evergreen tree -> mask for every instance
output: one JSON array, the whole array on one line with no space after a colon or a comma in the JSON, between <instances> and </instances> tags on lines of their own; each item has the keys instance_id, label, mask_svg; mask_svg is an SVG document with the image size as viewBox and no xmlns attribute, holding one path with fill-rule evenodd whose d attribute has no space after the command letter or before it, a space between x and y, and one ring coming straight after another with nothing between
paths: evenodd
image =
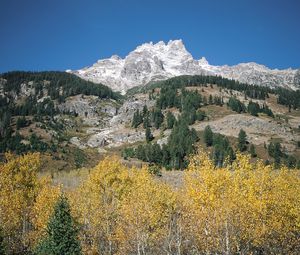
<instances>
[{"instance_id":1,"label":"evergreen tree","mask_svg":"<svg viewBox=\"0 0 300 255\"><path fill-rule=\"evenodd\" d=\"M208 145L208 147L211 146L213 143L213 133L209 125L205 127L204 132L204 141L207 147Z\"/></svg>"},{"instance_id":2,"label":"evergreen tree","mask_svg":"<svg viewBox=\"0 0 300 255\"><path fill-rule=\"evenodd\" d=\"M168 111L166 116L167 124L167 129L172 129L175 123L176 119L174 115L170 112Z\"/></svg>"},{"instance_id":3,"label":"evergreen tree","mask_svg":"<svg viewBox=\"0 0 300 255\"><path fill-rule=\"evenodd\" d=\"M245 106L243 103L236 98L235 97L231 97L228 102L229 103L227 103L230 108L234 111L238 112L239 113L245 112L246 107Z\"/></svg>"},{"instance_id":4,"label":"evergreen tree","mask_svg":"<svg viewBox=\"0 0 300 255\"><path fill-rule=\"evenodd\" d=\"M153 140L153 136L149 127L147 127L146 130L145 134L146 140L147 143L152 141Z\"/></svg>"},{"instance_id":5,"label":"evergreen tree","mask_svg":"<svg viewBox=\"0 0 300 255\"><path fill-rule=\"evenodd\" d=\"M63 194L59 199L55 206L53 215L51 217L48 223L47 230L47 237L38 245L37 250L37 254L44 255L72 255L81 254L81 248L79 240L77 238L77 233L78 231L76 227L73 219L71 215L70 208L67 198Z\"/></svg>"},{"instance_id":6,"label":"evergreen tree","mask_svg":"<svg viewBox=\"0 0 300 255\"><path fill-rule=\"evenodd\" d=\"M209 95L209 97L208 104L211 105L213 104L213 99L212 95Z\"/></svg>"},{"instance_id":7,"label":"evergreen tree","mask_svg":"<svg viewBox=\"0 0 300 255\"><path fill-rule=\"evenodd\" d=\"M26 126L27 122L25 118L25 116L24 116L21 118L19 117L16 122L16 129L19 130L21 128Z\"/></svg>"},{"instance_id":8,"label":"evergreen tree","mask_svg":"<svg viewBox=\"0 0 300 255\"><path fill-rule=\"evenodd\" d=\"M143 108L143 117L144 117L148 114L148 110L147 105L144 105Z\"/></svg>"},{"instance_id":9,"label":"evergreen tree","mask_svg":"<svg viewBox=\"0 0 300 255\"><path fill-rule=\"evenodd\" d=\"M250 101L247 107L247 109L248 113L254 116L258 116L258 114L261 110L259 104L254 102Z\"/></svg>"},{"instance_id":10,"label":"evergreen tree","mask_svg":"<svg viewBox=\"0 0 300 255\"><path fill-rule=\"evenodd\" d=\"M200 110L201 111L197 111L196 116L196 120L200 121L204 120L206 116L205 112Z\"/></svg>"},{"instance_id":11,"label":"evergreen tree","mask_svg":"<svg viewBox=\"0 0 300 255\"><path fill-rule=\"evenodd\" d=\"M144 115L143 122L143 128L145 129L150 126L149 121L148 113L145 117Z\"/></svg>"},{"instance_id":12,"label":"evergreen tree","mask_svg":"<svg viewBox=\"0 0 300 255\"><path fill-rule=\"evenodd\" d=\"M286 163L285 163L287 167L291 168L295 168L297 164L297 161L295 157L291 155L289 155L286 160Z\"/></svg>"},{"instance_id":13,"label":"evergreen tree","mask_svg":"<svg viewBox=\"0 0 300 255\"><path fill-rule=\"evenodd\" d=\"M157 129L159 129L164 120L164 116L159 108L156 108L152 113L152 118L154 123L154 127Z\"/></svg>"},{"instance_id":14,"label":"evergreen tree","mask_svg":"<svg viewBox=\"0 0 300 255\"><path fill-rule=\"evenodd\" d=\"M147 160L146 155L145 149L143 145L139 145L136 150L135 153L137 158L143 161L146 161Z\"/></svg>"},{"instance_id":15,"label":"evergreen tree","mask_svg":"<svg viewBox=\"0 0 300 255\"><path fill-rule=\"evenodd\" d=\"M247 140L247 136L245 131L242 129L241 129L238 136L238 149L242 152L246 150L247 148L246 144Z\"/></svg>"},{"instance_id":16,"label":"evergreen tree","mask_svg":"<svg viewBox=\"0 0 300 255\"><path fill-rule=\"evenodd\" d=\"M281 162L281 158L284 154L283 155L282 148L280 142L271 142L268 147L268 152L270 156L274 158L274 162L276 167L280 167L279 166Z\"/></svg>"},{"instance_id":17,"label":"evergreen tree","mask_svg":"<svg viewBox=\"0 0 300 255\"><path fill-rule=\"evenodd\" d=\"M143 121L143 119L142 115L141 115L139 110L137 109L134 113L132 121L132 126L133 128L137 128Z\"/></svg>"},{"instance_id":18,"label":"evergreen tree","mask_svg":"<svg viewBox=\"0 0 300 255\"><path fill-rule=\"evenodd\" d=\"M186 167L187 163L186 159L185 157L190 154L194 152L194 145L198 138L195 130L193 129L190 130L185 120L181 118L180 118L176 124L173 128L171 133L168 139L168 147L170 155L170 161L169 166L172 168L178 169L182 169Z\"/></svg>"},{"instance_id":19,"label":"evergreen tree","mask_svg":"<svg viewBox=\"0 0 300 255\"><path fill-rule=\"evenodd\" d=\"M234 151L231 146L229 146L226 151L226 154L228 158L230 163L231 163L236 159L236 155Z\"/></svg>"},{"instance_id":20,"label":"evergreen tree","mask_svg":"<svg viewBox=\"0 0 300 255\"><path fill-rule=\"evenodd\" d=\"M257 157L256 151L254 146L252 143L250 146L249 152L250 150L251 157Z\"/></svg>"}]
</instances>

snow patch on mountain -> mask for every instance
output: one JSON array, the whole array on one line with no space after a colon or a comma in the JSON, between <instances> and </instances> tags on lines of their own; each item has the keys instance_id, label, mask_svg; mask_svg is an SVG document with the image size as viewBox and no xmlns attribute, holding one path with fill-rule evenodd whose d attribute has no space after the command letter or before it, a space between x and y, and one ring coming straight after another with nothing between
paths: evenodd
<instances>
[{"instance_id":1,"label":"snow patch on mountain","mask_svg":"<svg viewBox=\"0 0 300 255\"><path fill-rule=\"evenodd\" d=\"M299 76L300 70L286 69L285 70L271 69L265 66L253 62L247 63L242 63L232 66L225 65L221 66L210 65L204 56L196 61L191 54L186 49L182 40L170 40L167 44L162 41L154 44L153 42L143 44L139 46L133 51L128 54L124 59L116 55L106 59L99 60L91 66L75 71L67 70L82 78L97 83L102 83L110 87L115 91L125 92L132 87L145 85L151 81L162 80L181 75L218 75L229 79L233 79L245 83L268 86L272 88L277 87L284 87L296 90L300 88Z\"/></svg>"}]
</instances>

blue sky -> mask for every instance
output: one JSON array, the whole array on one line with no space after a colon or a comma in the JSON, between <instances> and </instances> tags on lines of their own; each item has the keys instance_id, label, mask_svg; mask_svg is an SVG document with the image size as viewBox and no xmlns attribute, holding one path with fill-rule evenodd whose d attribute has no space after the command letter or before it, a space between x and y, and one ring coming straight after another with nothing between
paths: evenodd
<instances>
[{"instance_id":1,"label":"blue sky","mask_svg":"<svg viewBox=\"0 0 300 255\"><path fill-rule=\"evenodd\" d=\"M195 58L206 57L211 64L219 65L226 64L232 65L241 62L255 61L273 68L300 68L300 0L290 0L238 0L234 1L216 0L184 0L180 1L174 0L87 0L83 1L67 0L0 0L0 72L15 70L54 70L77 69L90 65L99 59L117 54L123 57L140 44L151 41L156 42L161 40L182 39L186 47Z\"/></svg>"}]
</instances>

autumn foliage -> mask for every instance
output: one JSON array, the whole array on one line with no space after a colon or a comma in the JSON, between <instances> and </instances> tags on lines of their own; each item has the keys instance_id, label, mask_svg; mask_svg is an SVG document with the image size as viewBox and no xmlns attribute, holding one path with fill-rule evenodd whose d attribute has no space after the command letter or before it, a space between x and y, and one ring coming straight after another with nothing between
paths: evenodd
<instances>
[{"instance_id":1,"label":"autumn foliage","mask_svg":"<svg viewBox=\"0 0 300 255\"><path fill-rule=\"evenodd\" d=\"M189 167L185 170L183 186L175 188L149 173L147 166L141 169L129 168L120 163L117 158L106 158L90 171L88 178L76 189L64 192L70 202L72 216L79 229L78 238L81 244L83 254L172 254L176 255L187 254L297 254L300 249L300 180L299 171L285 168L275 169L271 166L265 166L262 162L250 163L250 157L243 155L237 155L237 159L231 164L227 164L218 169L205 153L200 152L190 159ZM47 225L54 211L54 207L61 194L62 188L51 185L51 180L38 178L39 154L30 154L16 158L8 154L6 161L0 167L0 222L6 254L23 254L33 250L45 236Z\"/></svg>"}]
</instances>

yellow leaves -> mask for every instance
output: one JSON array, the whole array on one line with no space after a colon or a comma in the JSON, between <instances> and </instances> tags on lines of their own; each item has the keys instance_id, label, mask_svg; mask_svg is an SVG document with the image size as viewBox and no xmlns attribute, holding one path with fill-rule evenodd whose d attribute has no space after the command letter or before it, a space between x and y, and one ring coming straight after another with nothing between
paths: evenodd
<instances>
[{"instance_id":1,"label":"yellow leaves","mask_svg":"<svg viewBox=\"0 0 300 255\"><path fill-rule=\"evenodd\" d=\"M213 163L205 153L200 152L191 159L188 167L184 174L184 184L181 190L176 190L151 175L146 167L141 169L129 168L121 164L117 158L106 158L90 171L90 175L82 185L68 193L73 216L81 224L80 237L85 254L163 254L187 254L192 252L198 254L251 254L263 249L266 253L291 254L299 247L300 219L300 172L284 168L277 170L260 162L252 164L248 156L237 155L237 161L223 168L215 168ZM52 186L48 178L43 180L36 177L39 164L38 154L31 154L16 158L8 154L6 163L0 166L0 221L7 236L16 243L23 242L29 235L32 247L42 237L54 204L61 192L61 188Z\"/></svg>"},{"instance_id":2,"label":"yellow leaves","mask_svg":"<svg viewBox=\"0 0 300 255\"><path fill-rule=\"evenodd\" d=\"M86 230L82 232L81 239L83 243L83 248L86 252L96 250L106 253L122 251L122 255L130 251L135 251L137 242L141 248L152 245L158 240L162 240L166 236L168 220L171 213L175 206L175 199L174 192L167 185L157 182L149 173L147 168L139 169L134 168L130 169L120 163L118 159L114 158L106 158L97 165L91 172L89 177L78 190L71 194L71 203L74 207L75 214Z\"/></svg>"},{"instance_id":3,"label":"yellow leaves","mask_svg":"<svg viewBox=\"0 0 300 255\"><path fill-rule=\"evenodd\" d=\"M49 179L42 179L41 182L42 186L37 197L32 209L31 214L31 221L33 226L33 230L30 234L31 241L34 245L44 236L46 229L47 224L49 219L53 212L55 203L56 203L61 193L61 188L56 186L51 186Z\"/></svg>"},{"instance_id":4,"label":"yellow leaves","mask_svg":"<svg viewBox=\"0 0 300 255\"><path fill-rule=\"evenodd\" d=\"M153 245L162 245L164 240L166 239L168 228L168 222L175 207L175 196L172 190L167 185L156 182L145 168L141 170L135 170L132 177L132 184L130 192L120 201L120 207L116 235L120 248L122 254L127 254L137 252L136 248L145 249L153 248Z\"/></svg>"},{"instance_id":5,"label":"yellow leaves","mask_svg":"<svg viewBox=\"0 0 300 255\"><path fill-rule=\"evenodd\" d=\"M11 241L16 243L11 243L10 244L12 248L17 242L21 242L25 245L27 235L29 231L29 215L36 197L39 191L39 182L37 178L37 172L40 164L38 152L37 153L29 154L23 156L15 157L11 154L6 154L6 163L0 165L0 221L5 235L9 236Z\"/></svg>"},{"instance_id":6,"label":"yellow leaves","mask_svg":"<svg viewBox=\"0 0 300 255\"><path fill-rule=\"evenodd\" d=\"M189 236L197 239L196 243L199 248L207 250L216 249L220 252L224 252L223 248L224 243L231 243L231 250L237 253L236 247L240 247L241 243L247 242L255 246L267 246L278 245L278 240L285 240L285 242L295 242L290 233L299 233L299 220L300 212L299 208L300 200L300 183L299 172L285 169L275 170L270 166L265 166L261 161L251 165L249 156L237 155L237 159L231 166L215 169L209 162L207 156L201 154L194 156L185 175L185 183L183 191L184 197L183 197L185 208L184 213L187 216L184 217ZM228 241L225 237L224 233L228 234ZM197 227L191 227L195 223ZM220 244L219 248L216 244Z\"/></svg>"},{"instance_id":7,"label":"yellow leaves","mask_svg":"<svg viewBox=\"0 0 300 255\"><path fill-rule=\"evenodd\" d=\"M0 166L0 213L6 211L5 215L0 215L1 218L6 218L6 220L11 221L17 224L20 219L20 214L25 213L26 209L32 204L36 195L37 195L38 189L37 171L39 167L39 154L35 153L13 158L13 154L6 154L6 160L8 161Z\"/></svg>"},{"instance_id":8,"label":"yellow leaves","mask_svg":"<svg viewBox=\"0 0 300 255\"><path fill-rule=\"evenodd\" d=\"M86 231L83 232L81 237L83 241L83 249L86 250L100 249L99 245L105 246L104 250L108 249L109 250L113 249L113 239L118 213L119 202L122 198L129 190L132 183L129 169L120 163L118 159L113 157L114 158L107 158L102 161L93 169L92 169L89 177L78 190L74 191L71 195L70 201L73 206L75 216L85 227Z\"/></svg>"}]
</instances>

